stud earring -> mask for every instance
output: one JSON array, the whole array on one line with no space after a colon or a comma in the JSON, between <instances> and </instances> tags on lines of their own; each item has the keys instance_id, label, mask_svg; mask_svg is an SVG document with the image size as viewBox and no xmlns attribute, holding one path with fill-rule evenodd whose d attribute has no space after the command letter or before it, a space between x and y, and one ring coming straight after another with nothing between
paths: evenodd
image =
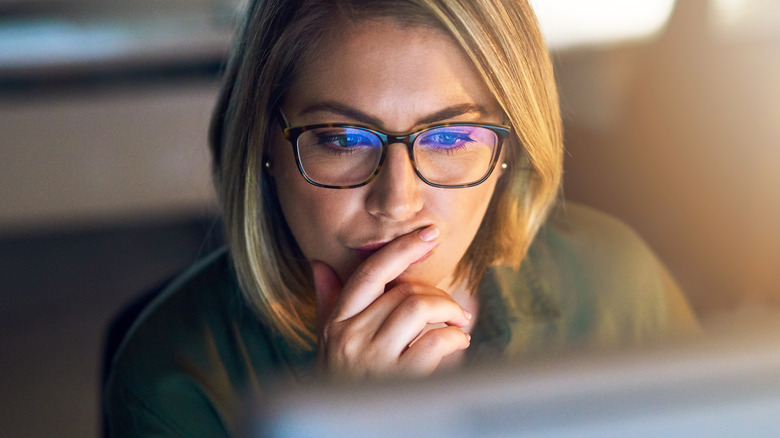
<instances>
[{"instance_id":1,"label":"stud earring","mask_svg":"<svg viewBox=\"0 0 780 438\"><path fill-rule=\"evenodd\" d=\"M502 169L507 169L509 167L507 163L502 163L501 166Z\"/></svg>"},{"instance_id":2,"label":"stud earring","mask_svg":"<svg viewBox=\"0 0 780 438\"><path fill-rule=\"evenodd\" d=\"M266 161L264 164L265 168L270 169L271 165L270 161Z\"/></svg>"}]
</instances>

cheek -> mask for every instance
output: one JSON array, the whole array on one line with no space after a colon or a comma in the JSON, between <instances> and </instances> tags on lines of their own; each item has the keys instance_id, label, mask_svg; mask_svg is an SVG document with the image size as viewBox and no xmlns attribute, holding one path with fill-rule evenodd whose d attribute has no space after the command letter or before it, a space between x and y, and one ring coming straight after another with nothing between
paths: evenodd
<instances>
[{"instance_id":1,"label":"cheek","mask_svg":"<svg viewBox=\"0 0 780 438\"><path fill-rule=\"evenodd\" d=\"M474 238L481 224L494 192L495 179L491 179L480 185L472 188L462 189L453 189L451 196L441 197L438 204L439 216L448 230L449 245L451 245L451 256L459 261Z\"/></svg>"},{"instance_id":2,"label":"cheek","mask_svg":"<svg viewBox=\"0 0 780 438\"><path fill-rule=\"evenodd\" d=\"M355 209L355 201L345 197L341 191L319 188L308 183L298 170L289 144L283 144L273 151L271 173L283 215L299 246L307 258L325 260L327 255L336 245L336 239L343 224Z\"/></svg>"},{"instance_id":3,"label":"cheek","mask_svg":"<svg viewBox=\"0 0 780 438\"><path fill-rule=\"evenodd\" d=\"M322 197L292 196L289 202L283 204L283 212L290 228L297 242L307 259L315 258L323 260L323 255L332 245L330 241L335 232L339 228L338 217L332 210L332 204L324 201Z\"/></svg>"},{"instance_id":4,"label":"cheek","mask_svg":"<svg viewBox=\"0 0 780 438\"><path fill-rule=\"evenodd\" d=\"M450 215L454 220L451 225L460 229L467 235L471 232L475 233L481 223L494 192L496 182L496 178L492 177L485 182L475 187L462 189L453 189L453 195L445 207Z\"/></svg>"},{"instance_id":5,"label":"cheek","mask_svg":"<svg viewBox=\"0 0 780 438\"><path fill-rule=\"evenodd\" d=\"M473 188L474 190L467 193L458 209L460 213L459 217L462 225L460 238L464 253L475 237L479 228L481 225L494 193L498 175L495 173L489 180L482 184Z\"/></svg>"},{"instance_id":6,"label":"cheek","mask_svg":"<svg viewBox=\"0 0 780 438\"><path fill-rule=\"evenodd\" d=\"M481 224L490 201L493 191L484 189L480 190L475 190L458 200L457 203L451 206L450 215L457 220L450 225L453 229L453 238L457 240L459 245L464 252L471 243Z\"/></svg>"}]
</instances>

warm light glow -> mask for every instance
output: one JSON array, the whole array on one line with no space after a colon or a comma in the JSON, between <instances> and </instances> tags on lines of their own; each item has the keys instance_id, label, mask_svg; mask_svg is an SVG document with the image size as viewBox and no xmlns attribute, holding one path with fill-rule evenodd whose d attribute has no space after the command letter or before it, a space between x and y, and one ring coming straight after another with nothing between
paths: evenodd
<instances>
[{"instance_id":1,"label":"warm light glow","mask_svg":"<svg viewBox=\"0 0 780 438\"><path fill-rule=\"evenodd\" d=\"M663 29L675 5L675 0L531 0L548 43L551 47L556 49L574 46L617 43L628 40L644 39L655 35Z\"/></svg>"},{"instance_id":2,"label":"warm light glow","mask_svg":"<svg viewBox=\"0 0 780 438\"><path fill-rule=\"evenodd\" d=\"M774 0L711 0L712 21L718 33L728 36L768 36L774 38L780 33L778 25L780 21L780 1Z\"/></svg>"},{"instance_id":3,"label":"warm light glow","mask_svg":"<svg viewBox=\"0 0 780 438\"><path fill-rule=\"evenodd\" d=\"M717 20L724 24L735 24L743 20L747 14L748 7L758 2L751 0L713 0L712 3L713 11Z\"/></svg>"}]
</instances>

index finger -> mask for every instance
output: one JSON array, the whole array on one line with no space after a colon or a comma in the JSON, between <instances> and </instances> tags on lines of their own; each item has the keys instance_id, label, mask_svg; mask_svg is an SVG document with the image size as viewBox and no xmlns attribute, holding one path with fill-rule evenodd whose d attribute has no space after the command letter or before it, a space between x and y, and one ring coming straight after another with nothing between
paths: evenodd
<instances>
[{"instance_id":1,"label":"index finger","mask_svg":"<svg viewBox=\"0 0 780 438\"><path fill-rule=\"evenodd\" d=\"M433 225L427 227L399 237L389 243L384 247L366 259L348 279L337 301L336 308L335 320L342 320L350 318L366 308L384 293L385 286L404 272L409 266L429 253L438 243L439 229Z\"/></svg>"}]
</instances>

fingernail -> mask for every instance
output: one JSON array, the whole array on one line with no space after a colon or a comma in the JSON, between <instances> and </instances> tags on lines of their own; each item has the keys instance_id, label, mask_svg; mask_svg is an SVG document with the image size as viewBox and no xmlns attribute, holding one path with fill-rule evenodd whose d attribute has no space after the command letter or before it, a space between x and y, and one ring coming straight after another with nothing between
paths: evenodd
<instances>
[{"instance_id":1,"label":"fingernail","mask_svg":"<svg viewBox=\"0 0 780 438\"><path fill-rule=\"evenodd\" d=\"M472 314L468 311L464 309L463 311L466 318L470 320L472 319Z\"/></svg>"},{"instance_id":2,"label":"fingernail","mask_svg":"<svg viewBox=\"0 0 780 438\"><path fill-rule=\"evenodd\" d=\"M419 232L419 236L421 240L428 242L432 241L438 237L440 233L439 229L434 225L430 225Z\"/></svg>"},{"instance_id":3,"label":"fingernail","mask_svg":"<svg viewBox=\"0 0 780 438\"><path fill-rule=\"evenodd\" d=\"M467 333L465 333L466 337L468 342L470 343L471 339L471 335Z\"/></svg>"}]
</instances>

